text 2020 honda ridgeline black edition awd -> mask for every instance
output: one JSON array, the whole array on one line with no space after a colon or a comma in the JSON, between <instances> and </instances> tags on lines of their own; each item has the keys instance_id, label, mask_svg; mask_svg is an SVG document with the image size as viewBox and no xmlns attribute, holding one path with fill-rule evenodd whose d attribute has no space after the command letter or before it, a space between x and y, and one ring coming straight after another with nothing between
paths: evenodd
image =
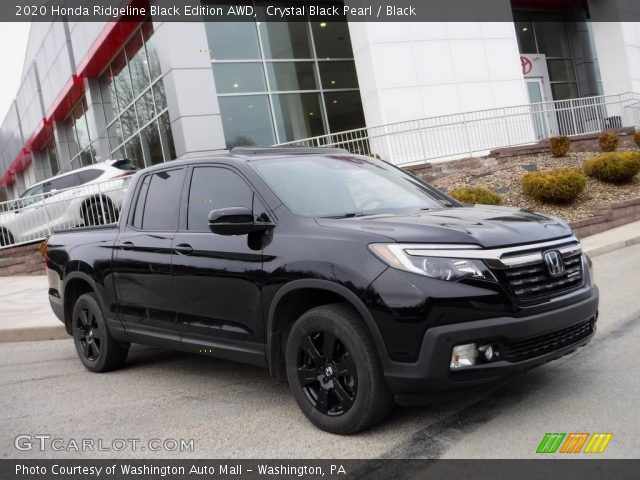
<instances>
[{"instance_id":1,"label":"text 2020 honda ridgeline black edition awd","mask_svg":"<svg viewBox=\"0 0 640 480\"><path fill-rule=\"evenodd\" d=\"M131 342L202 353L263 366L277 379L287 379L299 407L315 425L330 432L353 433L379 422L393 405L419 402L431 392L476 385L557 358L589 342L594 333L598 310L598 289L592 282L590 263L568 225L555 217L509 208L463 205L407 173L384 162L336 149L234 149L229 153L169 162L138 172L131 183L117 226L91 227L51 235L46 252L51 306L73 336L80 360L90 371L101 372L123 366Z\"/></svg>"}]
</instances>

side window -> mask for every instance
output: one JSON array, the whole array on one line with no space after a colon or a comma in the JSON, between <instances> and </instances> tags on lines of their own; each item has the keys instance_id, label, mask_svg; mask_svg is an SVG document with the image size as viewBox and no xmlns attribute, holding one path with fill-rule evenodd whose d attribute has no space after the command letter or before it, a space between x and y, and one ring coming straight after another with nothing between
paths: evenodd
<instances>
[{"instance_id":1,"label":"side window","mask_svg":"<svg viewBox=\"0 0 640 480\"><path fill-rule=\"evenodd\" d=\"M45 193L54 190L61 190L74 187L79 185L79 180L77 174L70 174L53 179L44 186Z\"/></svg>"},{"instance_id":2,"label":"side window","mask_svg":"<svg viewBox=\"0 0 640 480\"><path fill-rule=\"evenodd\" d=\"M92 181L96 179L101 176L104 172L100 170L96 169L91 169L78 172L79 180L79 184L84 184Z\"/></svg>"},{"instance_id":3,"label":"side window","mask_svg":"<svg viewBox=\"0 0 640 480\"><path fill-rule=\"evenodd\" d=\"M229 169L217 167L196 167L193 171L189 194L187 222L187 229L193 231L208 231L208 216L211 210L222 208L243 206L252 209L253 191L238 174ZM256 198L254 207L254 213L259 215L264 210Z\"/></svg>"},{"instance_id":4,"label":"side window","mask_svg":"<svg viewBox=\"0 0 640 480\"><path fill-rule=\"evenodd\" d=\"M135 206L133 220L131 224L134 228L138 229L142 229L142 221L145 204L149 185L150 181L151 175L146 175L142 181L140 190L138 194L137 200Z\"/></svg>"},{"instance_id":5,"label":"side window","mask_svg":"<svg viewBox=\"0 0 640 480\"><path fill-rule=\"evenodd\" d=\"M185 169L176 169L174 170L162 171L149 176L149 182L144 202L144 207L141 222L141 229L153 231L172 231L177 230L183 181L185 173ZM143 196L140 196L138 201L142 200Z\"/></svg>"}]
</instances>

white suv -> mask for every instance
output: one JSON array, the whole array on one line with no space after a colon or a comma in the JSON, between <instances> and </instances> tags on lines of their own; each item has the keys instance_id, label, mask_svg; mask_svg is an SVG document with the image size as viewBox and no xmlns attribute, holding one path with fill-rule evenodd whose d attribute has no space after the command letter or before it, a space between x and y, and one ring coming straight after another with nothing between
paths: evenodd
<instances>
[{"instance_id":1,"label":"white suv","mask_svg":"<svg viewBox=\"0 0 640 480\"><path fill-rule=\"evenodd\" d=\"M19 198L0 205L0 234L0 247L41 239L55 230L84 226L108 224L117 221L127 185L132 175L138 169L131 160L109 160L104 162L62 173L56 176L37 183L27 189Z\"/></svg>"}]
</instances>

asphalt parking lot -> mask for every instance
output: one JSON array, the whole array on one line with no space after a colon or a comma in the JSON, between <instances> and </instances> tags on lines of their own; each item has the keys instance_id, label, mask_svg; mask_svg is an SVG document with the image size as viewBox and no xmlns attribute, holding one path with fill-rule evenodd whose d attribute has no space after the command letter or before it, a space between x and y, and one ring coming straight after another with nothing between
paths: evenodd
<instances>
[{"instance_id":1,"label":"asphalt parking lot","mask_svg":"<svg viewBox=\"0 0 640 480\"><path fill-rule=\"evenodd\" d=\"M78 361L71 340L0 343L0 455L5 458L83 457L69 444L84 439L102 440L103 447L113 447L115 439L139 439L138 449L94 451L86 454L86 458L171 458L176 457L241 458L532 458L545 432L611 432L614 436L601 458L637 458L640 454L640 422L636 407L640 392L640 377L638 373L640 334L640 246L633 246L594 258L596 280L601 290L601 306L598 332L591 344L575 353L497 385L474 396L418 408L398 408L386 422L372 430L350 437L339 437L316 430L299 411L286 385L276 382L262 369L209 358L137 346L133 346L126 369L106 374L91 374ZM17 435L49 434L64 449L40 451L37 441L29 451L14 448ZM142 450L150 439L193 439L192 451Z\"/></svg>"}]
</instances>

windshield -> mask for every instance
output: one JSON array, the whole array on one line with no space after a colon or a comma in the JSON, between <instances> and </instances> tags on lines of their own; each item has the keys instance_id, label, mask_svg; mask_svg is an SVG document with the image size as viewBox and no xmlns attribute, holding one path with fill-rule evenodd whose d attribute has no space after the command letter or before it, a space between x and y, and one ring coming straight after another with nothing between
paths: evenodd
<instances>
[{"instance_id":1,"label":"windshield","mask_svg":"<svg viewBox=\"0 0 640 480\"><path fill-rule=\"evenodd\" d=\"M426 186L411 176L381 161L367 157L340 155L342 156L309 156L262 159L250 163L258 172L290 210L300 215L312 217L337 217L418 211L424 209L442 208L444 204L439 202Z\"/></svg>"}]
</instances>

